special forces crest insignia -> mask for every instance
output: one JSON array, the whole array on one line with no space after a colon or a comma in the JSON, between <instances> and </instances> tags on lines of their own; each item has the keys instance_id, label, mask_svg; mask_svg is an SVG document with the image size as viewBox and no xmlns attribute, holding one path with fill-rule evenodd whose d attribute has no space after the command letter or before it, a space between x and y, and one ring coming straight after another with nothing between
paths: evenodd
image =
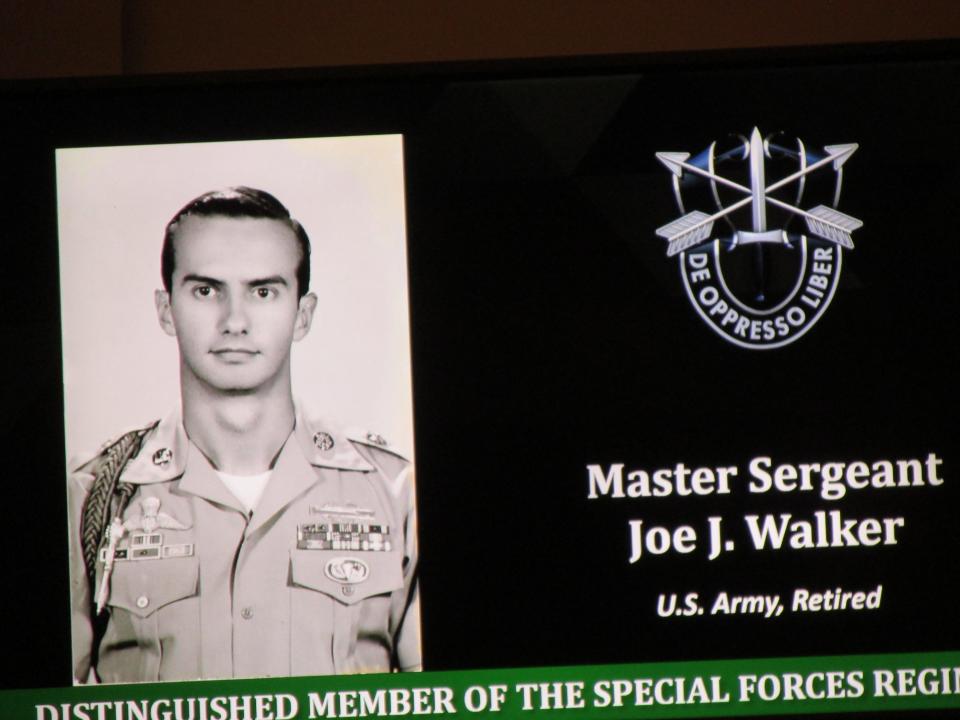
<instances>
[{"instance_id":1,"label":"special forces crest insignia","mask_svg":"<svg viewBox=\"0 0 960 720\"><path fill-rule=\"evenodd\" d=\"M838 210L844 165L858 148L857 144L825 145L820 152L807 148L799 138L791 142L775 135L764 138L756 127L748 139L741 136L724 149L715 142L694 158L687 152L658 152L655 157L669 170L681 217L657 229L655 234L667 241L667 257L678 256L686 295L705 322L725 340L747 349L770 349L785 346L800 338L817 322L832 301L840 275L843 250L853 250L852 233L864 223Z\"/></svg>"}]
</instances>

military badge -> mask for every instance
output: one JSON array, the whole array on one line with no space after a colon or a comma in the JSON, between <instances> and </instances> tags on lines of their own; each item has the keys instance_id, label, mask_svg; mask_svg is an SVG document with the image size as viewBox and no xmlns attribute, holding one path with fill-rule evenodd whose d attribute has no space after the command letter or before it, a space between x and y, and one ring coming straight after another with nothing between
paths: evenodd
<instances>
[{"instance_id":1,"label":"military badge","mask_svg":"<svg viewBox=\"0 0 960 720\"><path fill-rule=\"evenodd\" d=\"M798 137L793 143L781 141L776 135L763 138L756 127L748 138L741 137L727 149L719 149L716 141L695 157L686 152L658 152L655 157L669 170L680 217L656 230L656 235L667 241L667 257L678 256L684 288L692 305L711 329L729 342L747 349L779 348L797 340L817 322L832 301L840 275L843 251L853 250L852 233L864 224L859 220L838 210L844 165L859 147L855 144L825 145L820 153L807 147ZM820 203L804 210L805 197L819 195Z\"/></svg>"},{"instance_id":2,"label":"military badge","mask_svg":"<svg viewBox=\"0 0 960 720\"><path fill-rule=\"evenodd\" d=\"M342 584L355 584L363 582L369 575L369 568L367 564L358 558L348 557L341 557L332 559L325 564L324 573L327 577L335 582Z\"/></svg>"},{"instance_id":3,"label":"military badge","mask_svg":"<svg viewBox=\"0 0 960 720\"><path fill-rule=\"evenodd\" d=\"M148 535L158 529L164 529L185 530L189 527L167 513L159 511L161 502L158 497L148 496L140 500L141 514L130 518L122 523L126 531L141 530Z\"/></svg>"},{"instance_id":4,"label":"military badge","mask_svg":"<svg viewBox=\"0 0 960 720\"><path fill-rule=\"evenodd\" d=\"M107 545L99 550L99 560L104 565L96 600L96 613L100 614L109 594L110 581L115 561L142 560L192 556L194 552L194 543L184 543L164 545L163 534L155 531L161 529L185 530L190 528L167 513L160 511L160 498L150 496L140 499L140 514L122 521L116 516L106 531ZM126 546L120 548L120 543L127 537Z\"/></svg>"},{"instance_id":5,"label":"military badge","mask_svg":"<svg viewBox=\"0 0 960 720\"><path fill-rule=\"evenodd\" d=\"M315 433L313 437L314 445L321 451L326 452L333 449L335 442L333 436L329 433L321 431Z\"/></svg>"},{"instance_id":6,"label":"military badge","mask_svg":"<svg viewBox=\"0 0 960 720\"><path fill-rule=\"evenodd\" d=\"M375 514L373 510L350 504L344 505L325 504L321 506L311 505L309 509L310 515L324 515L323 521L316 521L298 524L297 533L297 549L305 549L369 551L388 551L392 549L389 526L375 522Z\"/></svg>"}]
</instances>

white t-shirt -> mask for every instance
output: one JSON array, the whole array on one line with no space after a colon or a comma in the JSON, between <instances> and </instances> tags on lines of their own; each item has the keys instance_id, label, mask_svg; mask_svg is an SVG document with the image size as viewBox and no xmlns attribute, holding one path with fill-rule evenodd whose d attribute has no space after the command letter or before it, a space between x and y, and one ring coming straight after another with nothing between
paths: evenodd
<instances>
[{"instance_id":1,"label":"white t-shirt","mask_svg":"<svg viewBox=\"0 0 960 720\"><path fill-rule=\"evenodd\" d=\"M241 502L248 514L253 511L261 498L268 482L272 471L269 470L261 474L249 476L227 474L217 470L218 476L234 496Z\"/></svg>"}]
</instances>

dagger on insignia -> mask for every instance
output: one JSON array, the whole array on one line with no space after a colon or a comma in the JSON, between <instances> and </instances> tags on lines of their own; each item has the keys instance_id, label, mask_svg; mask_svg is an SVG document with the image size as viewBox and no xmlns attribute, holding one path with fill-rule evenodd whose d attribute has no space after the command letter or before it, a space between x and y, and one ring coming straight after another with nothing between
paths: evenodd
<instances>
[{"instance_id":1,"label":"dagger on insignia","mask_svg":"<svg viewBox=\"0 0 960 720\"><path fill-rule=\"evenodd\" d=\"M751 188L687 162L691 154L684 152L658 152L655 157L678 178L685 171L705 177L748 196L711 215L695 210L657 229L656 235L668 241L667 256L671 257L708 239L715 221L747 205L752 205L753 233L740 233L739 242L782 242L780 230L772 234L765 230L765 205L768 203L804 218L811 234L849 249L853 248L851 233L863 225L861 221L826 205L820 205L808 211L771 197L770 193L828 164L832 164L835 171L839 170L858 148L856 143L824 146L827 156L767 186L764 182L762 138L755 127L751 135Z\"/></svg>"}]
</instances>

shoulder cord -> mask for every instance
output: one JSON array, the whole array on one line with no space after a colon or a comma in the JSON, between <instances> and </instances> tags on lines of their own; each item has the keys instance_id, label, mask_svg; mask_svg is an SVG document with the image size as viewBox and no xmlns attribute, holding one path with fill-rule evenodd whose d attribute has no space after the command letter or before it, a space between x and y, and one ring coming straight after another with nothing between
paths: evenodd
<instances>
[{"instance_id":1,"label":"shoulder cord","mask_svg":"<svg viewBox=\"0 0 960 720\"><path fill-rule=\"evenodd\" d=\"M127 463L140 452L144 437L155 425L147 428L129 432L106 449L104 459L95 473L93 484L84 502L81 515L81 538L83 556L92 599L96 590L95 581L97 557L101 546L104 542L111 519L110 513L115 494L118 499L112 516L120 518L129 500L136 489L136 485L117 481Z\"/></svg>"},{"instance_id":2,"label":"shoulder cord","mask_svg":"<svg viewBox=\"0 0 960 720\"><path fill-rule=\"evenodd\" d=\"M137 488L134 484L117 481L129 461L138 454L147 433L155 427L155 423L145 429L132 431L123 436L104 451L105 458L94 474L94 481L84 502L81 514L81 544L90 594L90 615L93 635L91 645L91 667L96 668L98 662L100 643L106 632L108 620L107 615L99 615L94 611L96 591L96 565L100 547L107 538L112 500L115 494L117 499L113 517L120 519L130 498Z\"/></svg>"}]
</instances>

